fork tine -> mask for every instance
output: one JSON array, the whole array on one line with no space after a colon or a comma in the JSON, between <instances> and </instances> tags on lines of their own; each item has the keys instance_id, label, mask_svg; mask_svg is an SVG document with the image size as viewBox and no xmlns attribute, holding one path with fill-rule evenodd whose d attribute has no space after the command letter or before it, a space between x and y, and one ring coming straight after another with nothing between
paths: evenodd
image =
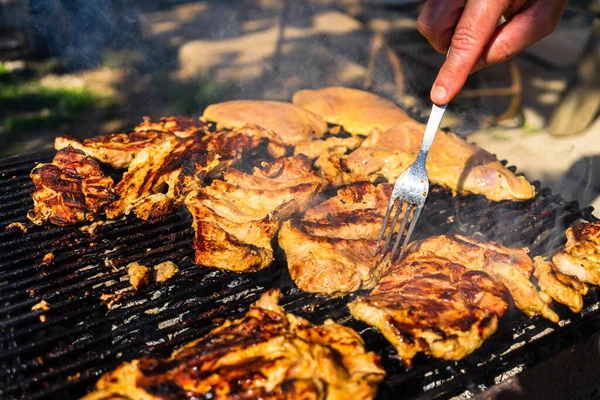
<instances>
[{"instance_id":1,"label":"fork tine","mask_svg":"<svg viewBox=\"0 0 600 400\"><path fill-rule=\"evenodd\" d=\"M424 206L418 205L415 210L407 233L404 241L400 251L399 258L401 258L404 253L409 242L410 238L418 220L420 214L423 207Z\"/></svg>"},{"instance_id":2,"label":"fork tine","mask_svg":"<svg viewBox=\"0 0 600 400\"><path fill-rule=\"evenodd\" d=\"M382 254L386 255L385 254L389 248L393 238L393 234L399 218L401 216L405 201L404 200L400 198L399 201L398 205L396 207L396 212L393 219L392 223L390 226L386 241L382 249Z\"/></svg>"},{"instance_id":3,"label":"fork tine","mask_svg":"<svg viewBox=\"0 0 600 400\"><path fill-rule=\"evenodd\" d=\"M381 245L382 241L385 230L386 230L390 215L391 215L392 209L397 199L398 198L396 198L392 196L388 205L387 211L385 216L384 219L380 233L377 240L377 244L375 252L376 256L379 252Z\"/></svg>"},{"instance_id":4,"label":"fork tine","mask_svg":"<svg viewBox=\"0 0 600 400\"><path fill-rule=\"evenodd\" d=\"M398 247L401 240L404 235L404 230L406 226L407 222L410 218L410 216L413 206L413 204L407 201L407 205L403 220L400 229L397 234L396 240L392 249L390 253L390 261L394 261L396 258Z\"/></svg>"}]
</instances>

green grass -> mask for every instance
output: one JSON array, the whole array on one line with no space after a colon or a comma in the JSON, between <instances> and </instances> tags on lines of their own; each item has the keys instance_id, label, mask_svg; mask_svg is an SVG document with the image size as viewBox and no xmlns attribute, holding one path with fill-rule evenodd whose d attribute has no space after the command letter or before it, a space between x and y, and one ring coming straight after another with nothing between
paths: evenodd
<instances>
[{"instance_id":1,"label":"green grass","mask_svg":"<svg viewBox=\"0 0 600 400\"><path fill-rule=\"evenodd\" d=\"M8 67L5 63L0 62L0 76L4 75L8 75L10 72L10 71Z\"/></svg>"},{"instance_id":2,"label":"green grass","mask_svg":"<svg viewBox=\"0 0 600 400\"><path fill-rule=\"evenodd\" d=\"M13 133L57 126L75 118L83 111L101 104L102 100L88 90L82 89L52 88L44 88L33 82L20 83L0 84L0 108L6 116L2 120L2 127L6 136Z\"/></svg>"}]
</instances>

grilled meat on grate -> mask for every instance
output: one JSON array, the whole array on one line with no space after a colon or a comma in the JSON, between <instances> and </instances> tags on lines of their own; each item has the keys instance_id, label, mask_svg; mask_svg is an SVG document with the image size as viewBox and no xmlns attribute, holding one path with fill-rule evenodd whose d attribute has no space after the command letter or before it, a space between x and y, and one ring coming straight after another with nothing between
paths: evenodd
<instances>
[{"instance_id":1,"label":"grilled meat on grate","mask_svg":"<svg viewBox=\"0 0 600 400\"><path fill-rule=\"evenodd\" d=\"M99 136L81 141L73 137L67 136L57 137L55 141L55 149L60 150L69 146L80 150L101 162L118 169L127 168L135 156L142 150L147 148L156 147L167 141L173 142L176 137L188 137L196 134L203 129L206 129L206 124L191 118L169 117L162 119L158 122L152 122L146 117L143 123L135 127L133 132L127 133L118 133Z\"/></svg>"},{"instance_id":2,"label":"grilled meat on grate","mask_svg":"<svg viewBox=\"0 0 600 400\"><path fill-rule=\"evenodd\" d=\"M588 288L584 283L580 282L577 278L561 273L552 262L546 260L540 256L534 257L534 275L538 280L538 284L541 293L545 294L559 303L566 305L574 312L577 313L581 311L583 306L583 295L587 294Z\"/></svg>"},{"instance_id":3,"label":"grilled meat on grate","mask_svg":"<svg viewBox=\"0 0 600 400\"><path fill-rule=\"evenodd\" d=\"M304 210L314 202L317 196L326 187L326 181L311 170L310 161L303 155L291 157L283 157L254 170L251 175L232 168L224 173L223 181L215 179L211 185L189 195L185 202L193 217L193 226L196 232L195 244L196 250L196 262L200 265L209 266L238 271L254 271L268 266L273 261L273 250L270 242L276 234L282 222L296 213Z\"/></svg>"},{"instance_id":4,"label":"grilled meat on grate","mask_svg":"<svg viewBox=\"0 0 600 400\"><path fill-rule=\"evenodd\" d=\"M368 289L373 287L387 268L387 264L379 265L374 255L376 241L391 194L392 186L388 184L375 186L367 182L362 182L340 189L335 197L329 199L314 208L307 210L303 218L293 219L284 223L278 237L279 244L285 252L289 271L297 286L305 291L338 295L355 291L362 288Z\"/></svg>"},{"instance_id":5,"label":"grilled meat on grate","mask_svg":"<svg viewBox=\"0 0 600 400\"><path fill-rule=\"evenodd\" d=\"M409 251L428 251L464 266L472 270L482 270L507 287L517 307L524 313L529 316L538 314L554 322L560 321L558 315L550 308L548 299L542 298L533 284L529 279L533 271L533 262L524 250L505 247L490 241L484 242L472 238L459 235L448 236L442 235L411 243Z\"/></svg>"},{"instance_id":6,"label":"grilled meat on grate","mask_svg":"<svg viewBox=\"0 0 600 400\"><path fill-rule=\"evenodd\" d=\"M494 156L477 146L470 144L455 134L439 131L434 140L427 159L427 171L431 182L448 187L454 191L481 194L493 201L509 200L520 201L533 198L535 194L534 189L525 178L516 176L502 165ZM349 155L346 162L353 180L374 180L381 176L392 183L413 162L418 153L424 132L426 126L415 121L408 121L385 131L375 131L362 142L361 146Z\"/></svg>"},{"instance_id":7,"label":"grilled meat on grate","mask_svg":"<svg viewBox=\"0 0 600 400\"><path fill-rule=\"evenodd\" d=\"M374 129L385 130L401 123L412 120L407 113L401 109L393 102L368 92L341 87L330 87L325 89L315 90L302 90L294 94L293 102L322 117L329 123L339 125L351 134L369 136Z\"/></svg>"},{"instance_id":8,"label":"grilled meat on grate","mask_svg":"<svg viewBox=\"0 0 600 400\"><path fill-rule=\"evenodd\" d=\"M581 281L596 285L600 285L600 222L593 222L579 224L569 228L566 233L567 239L567 243L564 249L553 256L552 260L559 270L565 274L575 276Z\"/></svg>"},{"instance_id":9,"label":"grilled meat on grate","mask_svg":"<svg viewBox=\"0 0 600 400\"><path fill-rule=\"evenodd\" d=\"M327 124L321 117L308 111L301 107L290 103L271 101L239 100L210 105L204 110L203 118L217 123L219 127L233 129L242 127L248 124L253 124L273 132L287 145L294 145L302 141L311 140L315 137L321 137L327 130Z\"/></svg>"},{"instance_id":10,"label":"grilled meat on grate","mask_svg":"<svg viewBox=\"0 0 600 400\"><path fill-rule=\"evenodd\" d=\"M381 176L392 183L412 163L417 156L425 129L425 125L416 122L392 102L369 93L354 89L338 88L328 88L320 90L306 90L298 92L294 95L294 102L321 116L328 122L342 125L346 131L367 136L360 146L347 157L341 152L333 148L330 155L321 155L318 167L329 180L339 185L368 179L374 181ZM477 146L469 144L454 134L439 131L433 143L427 162L428 174L432 182L449 187L454 191L481 194L494 201L507 200L521 201L533 198L535 194L533 187L522 177L517 177L507 169L492 155Z\"/></svg>"},{"instance_id":11,"label":"grilled meat on grate","mask_svg":"<svg viewBox=\"0 0 600 400\"><path fill-rule=\"evenodd\" d=\"M247 126L238 129L221 131L213 133L198 132L192 136L164 142L156 147L148 148L139 152L115 189L120 198L108 207L107 216L112 219L118 218L133 211L138 218L145 219L169 213L184 200L189 192L202 188L205 178L214 178L226 168L245 156L251 157L254 151L264 146L274 156L282 156L285 152L284 146L277 137L265 130L257 127Z\"/></svg>"},{"instance_id":12,"label":"grilled meat on grate","mask_svg":"<svg viewBox=\"0 0 600 400\"><path fill-rule=\"evenodd\" d=\"M499 318L507 309L509 296L504 286L493 279L484 272L476 271L427 251L416 251L406 257L386 274L368 296L358 298L348 305L354 317L376 327L394 346L405 364L410 365L413 357L420 351L435 357L450 360L457 360L479 348L485 339L496 331Z\"/></svg>"},{"instance_id":13,"label":"grilled meat on grate","mask_svg":"<svg viewBox=\"0 0 600 400\"><path fill-rule=\"evenodd\" d=\"M152 122L149 117L144 117L144 121L133 129L136 132L148 132L153 131L168 132L172 133L176 136L182 138L190 137L198 133L198 131L207 129L207 124L197 119L185 117L170 116L161 118L158 122Z\"/></svg>"},{"instance_id":14,"label":"grilled meat on grate","mask_svg":"<svg viewBox=\"0 0 600 400\"><path fill-rule=\"evenodd\" d=\"M280 293L272 289L262 296L242 319L229 320L203 337L188 344L173 353L169 359L157 359L146 357L124 364L101 378L96 385L97 391L85 396L85 400L115 399L234 398L294 399L299 398L310 399L347 400L350 395L354 399L373 399L377 385L386 374L378 363L379 357L365 350L363 341L357 333L350 329L329 320L320 326L314 325L304 319L285 312L278 304Z\"/></svg>"},{"instance_id":15,"label":"grilled meat on grate","mask_svg":"<svg viewBox=\"0 0 600 400\"><path fill-rule=\"evenodd\" d=\"M93 219L102 211L104 207L115 199L112 178L104 174L96 162L81 151L68 147L58 152L51 163L37 165L32 171L30 175L35 185L36 189L32 196L34 201L34 209L30 211L27 216L33 223L40 225L46 221L62 226Z\"/></svg>"}]
</instances>

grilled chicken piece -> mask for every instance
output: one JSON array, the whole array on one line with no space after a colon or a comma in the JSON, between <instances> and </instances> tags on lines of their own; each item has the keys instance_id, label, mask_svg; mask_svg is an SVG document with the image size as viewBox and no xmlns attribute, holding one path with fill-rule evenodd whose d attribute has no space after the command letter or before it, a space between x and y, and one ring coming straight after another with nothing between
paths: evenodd
<instances>
[{"instance_id":1,"label":"grilled chicken piece","mask_svg":"<svg viewBox=\"0 0 600 400\"><path fill-rule=\"evenodd\" d=\"M62 226L73 224L86 220L91 220L103 210L106 205L114 201L116 197L113 191L113 180L102 171L96 161L86 155L81 151L68 147L59 151L50 164L40 164L33 169L30 175L36 188L33 194L34 209L29 211L27 216L33 223L40 225L46 221Z\"/></svg>"},{"instance_id":2,"label":"grilled chicken piece","mask_svg":"<svg viewBox=\"0 0 600 400\"><path fill-rule=\"evenodd\" d=\"M253 124L274 132L287 145L294 145L302 141L306 141L323 135L327 130L327 123L319 116L310 112L299 106L290 103L271 101L239 100L210 105L204 110L203 118L215 122L221 127L232 129L241 127L247 124Z\"/></svg>"},{"instance_id":3,"label":"grilled chicken piece","mask_svg":"<svg viewBox=\"0 0 600 400\"><path fill-rule=\"evenodd\" d=\"M206 129L206 123L191 118L175 117L162 118L157 122L152 122L146 116L143 123L139 125L130 133L119 133L99 136L81 141L71 136L61 136L55 139L55 146L57 150L71 146L84 152L94 158L117 169L128 168L134 157L143 149L159 146L165 142L175 142L178 137L185 138L202 134Z\"/></svg>"},{"instance_id":4,"label":"grilled chicken piece","mask_svg":"<svg viewBox=\"0 0 600 400\"><path fill-rule=\"evenodd\" d=\"M374 129L385 130L398 124L412 120L407 114L393 102L365 91L340 87L331 87L318 90L302 90L294 94L293 102L322 117L329 123L343 126L346 131L356 135L369 135Z\"/></svg>"},{"instance_id":5,"label":"grilled chicken piece","mask_svg":"<svg viewBox=\"0 0 600 400\"><path fill-rule=\"evenodd\" d=\"M294 149L294 154L303 154L312 159L314 159L332 151L336 154L341 153L343 154L350 150L354 150L360 145L363 140L364 139L358 136L342 137L337 137L333 136L323 140L318 139L297 143Z\"/></svg>"},{"instance_id":6,"label":"grilled chicken piece","mask_svg":"<svg viewBox=\"0 0 600 400\"><path fill-rule=\"evenodd\" d=\"M327 184L325 180L311 170L310 161L303 155L286 158L280 158L262 168L256 168L251 176L233 168L225 172L223 181L215 180L211 185L189 195L186 200L186 204L193 217L193 225L195 232L196 264L237 271L254 271L268 266L273 258L272 240L283 221L309 207Z\"/></svg>"},{"instance_id":7,"label":"grilled chicken piece","mask_svg":"<svg viewBox=\"0 0 600 400\"><path fill-rule=\"evenodd\" d=\"M539 256L534 258L534 275L538 280L538 285L540 288L541 292L560 303L568 306L573 312L577 313L581 311L583 306L583 302L582 295L587 295L588 287L575 278L564 274L558 271L553 263Z\"/></svg>"},{"instance_id":8,"label":"grilled chicken piece","mask_svg":"<svg viewBox=\"0 0 600 400\"><path fill-rule=\"evenodd\" d=\"M416 251L406 257L386 274L368 296L358 298L349 304L350 311L354 317L376 327L397 350L404 363L410 366L412 358L419 352L430 354L434 357L449 360L457 360L473 352L497 329L498 319L508 307L509 296L504 286L482 271L475 271L458 263L439 256L430 252Z\"/></svg>"},{"instance_id":9,"label":"grilled chicken piece","mask_svg":"<svg viewBox=\"0 0 600 400\"><path fill-rule=\"evenodd\" d=\"M315 169L335 187L343 186L354 181L349 172L345 164L348 152L357 148L361 143L363 139L361 136L351 136L346 138L336 137L330 137L324 140L316 139L316 140L300 142L295 147L295 154L304 154L311 158L316 159L314 165Z\"/></svg>"},{"instance_id":10,"label":"grilled chicken piece","mask_svg":"<svg viewBox=\"0 0 600 400\"><path fill-rule=\"evenodd\" d=\"M522 176L517 177L500 163L494 156L477 146L468 143L457 135L439 130L430 149L427 161L428 176L431 182L448 187L456 192L480 194L493 201L509 200L520 201L531 199L535 194L533 186ZM417 157L425 129L425 125L412 121L408 121L382 132L375 131L353 152L347 157L347 167L354 176L354 180L373 180L382 177L393 183Z\"/></svg>"},{"instance_id":11,"label":"grilled chicken piece","mask_svg":"<svg viewBox=\"0 0 600 400\"><path fill-rule=\"evenodd\" d=\"M290 274L297 286L305 291L335 295L339 295L365 288L373 288L388 266L386 263L378 264L374 255L377 239L391 194L392 186L388 184L377 186L364 182L340 189L336 196L307 211L303 218L286 221L281 228L278 238L280 247L285 251Z\"/></svg>"},{"instance_id":12,"label":"grilled chicken piece","mask_svg":"<svg viewBox=\"0 0 600 400\"><path fill-rule=\"evenodd\" d=\"M567 275L574 276L582 282L586 282L596 285L600 285L600 221L577 224L567 229L566 234L567 242L564 250L559 252L553 256L552 261L561 272Z\"/></svg>"},{"instance_id":13,"label":"grilled chicken piece","mask_svg":"<svg viewBox=\"0 0 600 400\"><path fill-rule=\"evenodd\" d=\"M472 238L459 235L443 235L433 237L420 241L416 241L409 245L409 251L428 251L462 265L471 270L482 270L506 286L512 297L517 308L529 316L538 314L554 322L559 322L559 317L549 306L549 299L539 293L531 281L529 280L533 270L533 260L521 249L508 248L492 242L483 242Z\"/></svg>"},{"instance_id":14,"label":"grilled chicken piece","mask_svg":"<svg viewBox=\"0 0 600 400\"><path fill-rule=\"evenodd\" d=\"M169 132L180 138L187 138L196 135L199 131L207 129L207 124L197 119L184 117L170 116L172 117L163 117L157 122L152 122L149 117L144 117L144 121L133 129L136 132L148 132L152 131Z\"/></svg>"},{"instance_id":15,"label":"grilled chicken piece","mask_svg":"<svg viewBox=\"0 0 600 400\"><path fill-rule=\"evenodd\" d=\"M362 400L371 399L375 396L378 383L384 378L385 372L379 365L379 357L373 353L366 352L363 341L355 331L329 320L322 325L317 326L304 319L285 312L278 304L280 293L272 289L262 296L243 318L227 321L201 338L187 344L175 352L167 360L146 357L126 363L101 377L96 386L96 391L87 395L84 400L118 399L183 399L190 398L243 399L257 398L268 399L312 399L345 400L349 398Z\"/></svg>"},{"instance_id":16,"label":"grilled chicken piece","mask_svg":"<svg viewBox=\"0 0 600 400\"><path fill-rule=\"evenodd\" d=\"M107 209L107 218L116 219L133 211L141 219L164 215L170 212L181 203L189 193L202 187L205 178L216 178L223 170L242 158L243 155L252 157L254 152L263 147L267 149L272 156L282 156L285 152L285 147L278 138L269 132L257 127L247 126L233 131L220 131L210 134L198 133L194 136L161 143L159 146L145 149L138 153L116 188L120 198Z\"/></svg>"}]
</instances>

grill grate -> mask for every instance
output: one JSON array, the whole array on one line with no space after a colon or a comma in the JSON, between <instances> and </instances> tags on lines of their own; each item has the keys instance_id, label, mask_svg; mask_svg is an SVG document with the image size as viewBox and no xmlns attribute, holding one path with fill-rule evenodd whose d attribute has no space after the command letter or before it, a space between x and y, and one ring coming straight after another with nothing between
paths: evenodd
<instances>
[{"instance_id":1,"label":"grill grate","mask_svg":"<svg viewBox=\"0 0 600 400\"><path fill-rule=\"evenodd\" d=\"M496 383L499 376L516 368L528 368L557 351L600 329L597 292L593 290L586 298L586 307L581 315L574 315L564 307L555 307L566 320L560 328L542 319L525 317L516 310L503 317L498 332L477 351L460 362L447 362L419 356L414 361L414 367L408 371L398 360L392 347L372 328L351 318L345 306L354 296L333 299L297 291L284 264L276 263L263 271L243 275L193 266L193 233L186 210L158 220L140 221L132 217L98 226L93 236L77 227L33 226L24 216L32 206L31 195L33 187L28 175L35 163L51 161L52 152L11 158L0 162L0 325L0 398L74 398L84 394L101 374L122 362L146 354L168 355L173 349L204 334L222 319L241 316L266 288L277 287L283 291L282 303L286 310L304 316L317 323L330 318L354 328L364 337L368 348L382 355L384 366L389 375L380 388L380 398L447 397L469 391L474 394ZM591 208L581 210L576 203L566 203L561 196L538 188L540 195L536 200L523 203L504 202L491 204L481 196L453 196L439 187L432 188L423 218L414 234L415 239L443 233L459 233L497 240L506 245L529 247L532 255L545 254L564 244L564 228L579 218L592 220ZM134 260L152 265L171 259L180 267L181 274L162 284L153 284L136 292L129 288L125 266ZM24 222L29 230L25 235L18 229L6 230L1 228L12 222ZM99 296L116 294L111 309ZM51 251L55 257L52 263L44 266L43 257ZM49 310L31 308L43 300L49 304ZM282 253L276 249L276 259L282 260Z\"/></svg>"}]
</instances>

